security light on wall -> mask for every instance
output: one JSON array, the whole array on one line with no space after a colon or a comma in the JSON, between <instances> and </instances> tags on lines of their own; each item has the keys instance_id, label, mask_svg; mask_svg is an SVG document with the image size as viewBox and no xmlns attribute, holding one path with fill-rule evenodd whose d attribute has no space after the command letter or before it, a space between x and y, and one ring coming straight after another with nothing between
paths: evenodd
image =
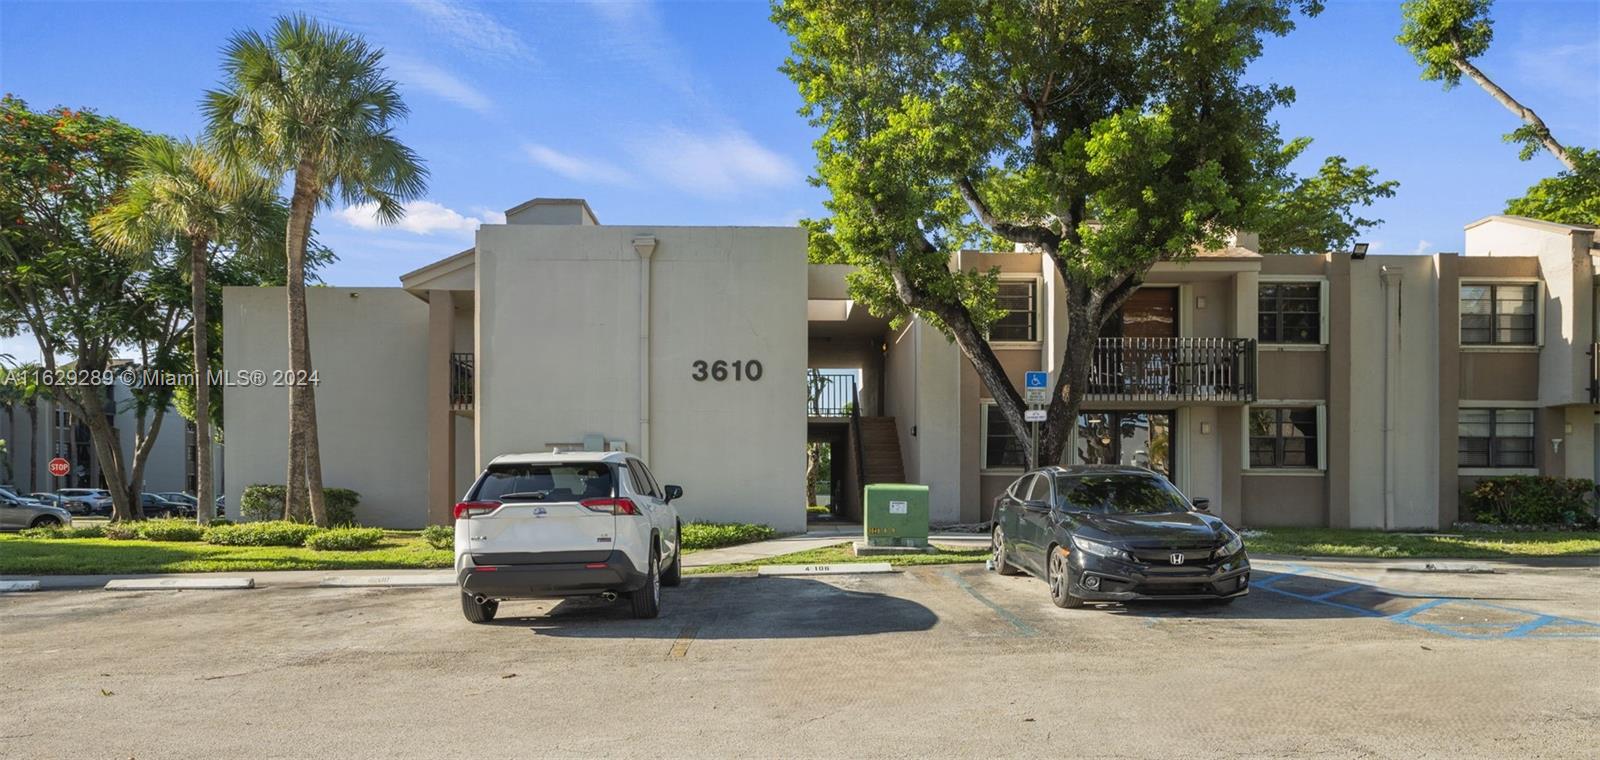
<instances>
[{"instance_id":1,"label":"security light on wall","mask_svg":"<svg viewBox=\"0 0 1600 760\"><path fill-rule=\"evenodd\" d=\"M1354 245L1351 257L1354 260L1361 260L1365 258L1369 248L1369 244L1365 243L1358 243Z\"/></svg>"}]
</instances>

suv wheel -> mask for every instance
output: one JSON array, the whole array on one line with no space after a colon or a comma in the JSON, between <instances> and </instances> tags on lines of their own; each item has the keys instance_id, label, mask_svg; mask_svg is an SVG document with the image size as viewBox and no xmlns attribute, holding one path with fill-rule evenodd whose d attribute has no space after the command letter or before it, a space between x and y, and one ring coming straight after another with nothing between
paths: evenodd
<instances>
[{"instance_id":1,"label":"suv wheel","mask_svg":"<svg viewBox=\"0 0 1600 760\"><path fill-rule=\"evenodd\" d=\"M1070 594L1070 574L1067 563L1067 555L1059 551L1059 547L1051 546L1050 551L1050 558L1048 564L1048 583L1053 603L1058 607L1065 608L1075 608L1083 606L1084 600Z\"/></svg>"},{"instance_id":2,"label":"suv wheel","mask_svg":"<svg viewBox=\"0 0 1600 760\"><path fill-rule=\"evenodd\" d=\"M681 584L682 576L682 559L683 551L681 541L681 523L676 528L675 544L678 548L671 565L662 572L661 582L664 587L676 587Z\"/></svg>"},{"instance_id":3,"label":"suv wheel","mask_svg":"<svg viewBox=\"0 0 1600 760\"><path fill-rule=\"evenodd\" d=\"M485 623L493 620L497 612L499 601L488 599L481 603L477 602L472 595L462 592L461 597L462 610L466 619L473 623Z\"/></svg>"},{"instance_id":4,"label":"suv wheel","mask_svg":"<svg viewBox=\"0 0 1600 760\"><path fill-rule=\"evenodd\" d=\"M47 515L36 517L30 524L30 528L52 528L61 526L61 521L55 517Z\"/></svg>"},{"instance_id":5,"label":"suv wheel","mask_svg":"<svg viewBox=\"0 0 1600 760\"><path fill-rule=\"evenodd\" d=\"M643 619L655 618L659 615L660 603L661 576L659 571L660 559L659 554L652 551L647 567L647 575L644 585L640 588L630 593L633 617Z\"/></svg>"}]
</instances>

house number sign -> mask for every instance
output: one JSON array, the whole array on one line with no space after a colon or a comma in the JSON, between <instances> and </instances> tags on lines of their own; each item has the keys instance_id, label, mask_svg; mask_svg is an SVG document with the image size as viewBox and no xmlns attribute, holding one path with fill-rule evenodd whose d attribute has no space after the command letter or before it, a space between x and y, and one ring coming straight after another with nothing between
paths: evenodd
<instances>
[{"instance_id":1,"label":"house number sign","mask_svg":"<svg viewBox=\"0 0 1600 760\"><path fill-rule=\"evenodd\" d=\"M693 369L692 377L695 381L702 382L709 379L717 382L732 381L759 381L763 374L763 366L758 359L728 361L722 360L709 361L705 360L697 360L692 363Z\"/></svg>"}]
</instances>

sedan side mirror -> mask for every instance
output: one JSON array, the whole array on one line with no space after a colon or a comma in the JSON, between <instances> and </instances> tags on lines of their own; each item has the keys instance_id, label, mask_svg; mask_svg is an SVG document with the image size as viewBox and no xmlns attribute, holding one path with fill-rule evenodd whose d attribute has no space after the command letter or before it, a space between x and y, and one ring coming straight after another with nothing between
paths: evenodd
<instances>
[{"instance_id":1,"label":"sedan side mirror","mask_svg":"<svg viewBox=\"0 0 1600 760\"><path fill-rule=\"evenodd\" d=\"M1209 512L1210 499L1201 497L1193 499L1192 504L1197 511L1205 512Z\"/></svg>"},{"instance_id":2,"label":"sedan side mirror","mask_svg":"<svg viewBox=\"0 0 1600 760\"><path fill-rule=\"evenodd\" d=\"M683 490L681 486L675 485L664 485L665 495L665 501L670 502L679 499L683 496Z\"/></svg>"},{"instance_id":3,"label":"sedan side mirror","mask_svg":"<svg viewBox=\"0 0 1600 760\"><path fill-rule=\"evenodd\" d=\"M1050 511L1050 506L1049 502L1041 500L1026 500L1021 503L1026 509L1038 511Z\"/></svg>"}]
</instances>

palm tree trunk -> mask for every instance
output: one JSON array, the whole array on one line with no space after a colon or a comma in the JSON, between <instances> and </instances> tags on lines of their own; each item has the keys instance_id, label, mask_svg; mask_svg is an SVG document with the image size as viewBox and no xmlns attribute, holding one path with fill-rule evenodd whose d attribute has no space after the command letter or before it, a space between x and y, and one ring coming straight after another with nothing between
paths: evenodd
<instances>
[{"instance_id":1,"label":"palm tree trunk","mask_svg":"<svg viewBox=\"0 0 1600 760\"><path fill-rule=\"evenodd\" d=\"M305 261L312 218L317 199L315 170L310 161L302 161L296 170L286 246L288 259L287 281L290 364L291 449L289 460L289 482L286 491L286 510L292 510L298 486L306 487L312 522L320 527L328 524L322 487L316 421L314 389L309 380L312 375L305 290Z\"/></svg>"},{"instance_id":2,"label":"palm tree trunk","mask_svg":"<svg viewBox=\"0 0 1600 760\"><path fill-rule=\"evenodd\" d=\"M208 245L202 238L191 242L191 307L193 311L193 362L195 378L194 398L195 408L196 481L195 488L197 521L202 525L210 523L214 510L210 422L210 404L207 295Z\"/></svg>"},{"instance_id":3,"label":"palm tree trunk","mask_svg":"<svg viewBox=\"0 0 1600 760\"><path fill-rule=\"evenodd\" d=\"M1556 141L1544 121L1531 109L1523 105L1495 83L1483 72L1458 52L1460 48L1457 44L1458 54L1451 59L1458 69L1472 79L1498 102L1531 127L1542 145L1548 150L1570 171L1577 171L1577 164L1567 149Z\"/></svg>"}]
</instances>

